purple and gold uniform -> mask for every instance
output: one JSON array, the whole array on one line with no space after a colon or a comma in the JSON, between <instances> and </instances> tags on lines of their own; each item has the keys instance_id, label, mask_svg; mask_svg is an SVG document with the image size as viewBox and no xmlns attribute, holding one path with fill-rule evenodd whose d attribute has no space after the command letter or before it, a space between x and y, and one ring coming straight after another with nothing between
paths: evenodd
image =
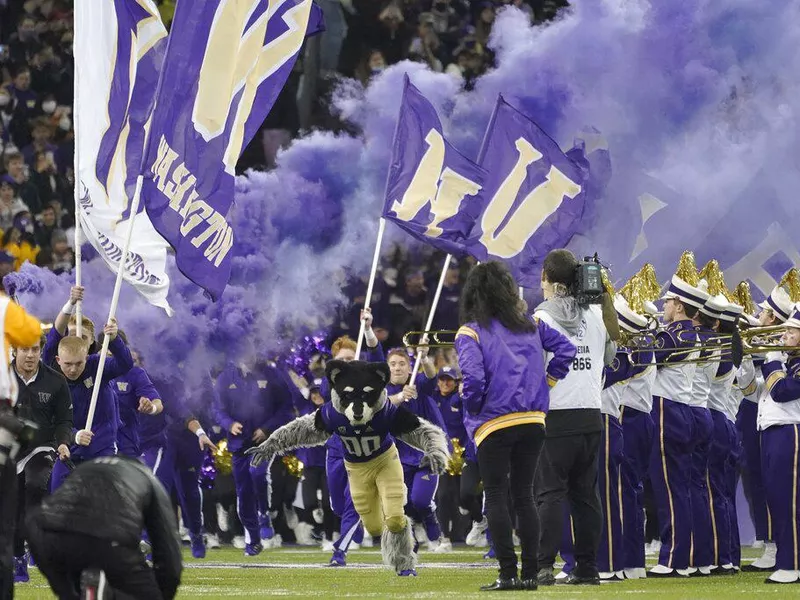
<instances>
[{"instance_id":1,"label":"purple and gold uniform","mask_svg":"<svg viewBox=\"0 0 800 600\"><path fill-rule=\"evenodd\" d=\"M113 355L106 358L102 382L95 382L100 356L96 354L88 355L83 373L75 381L67 379L73 403L73 412L74 434L85 427L94 386L100 385L92 429L94 435L91 442L88 446L73 445L70 449L72 462L78 463L95 458L117 454L117 434L119 426L119 416L117 403L111 381L126 374L133 366L133 360L127 347L119 336L109 343L109 350ZM61 461L56 461L51 477L51 493L57 489L69 473L68 467Z\"/></svg>"}]
</instances>

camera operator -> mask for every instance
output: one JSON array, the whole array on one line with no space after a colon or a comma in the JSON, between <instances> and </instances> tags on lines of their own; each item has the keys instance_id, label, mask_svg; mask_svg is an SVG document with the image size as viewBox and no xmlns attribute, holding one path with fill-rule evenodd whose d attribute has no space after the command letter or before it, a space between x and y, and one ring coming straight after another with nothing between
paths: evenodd
<instances>
[{"instance_id":1,"label":"camera operator","mask_svg":"<svg viewBox=\"0 0 800 600\"><path fill-rule=\"evenodd\" d=\"M41 360L42 338L29 347L14 347L14 360L12 364L18 385L17 415L37 425L33 439L22 447L17 458L17 466L19 490L17 531L15 545L15 582L28 582L27 561L25 547L24 514L39 505L47 492L55 454L63 461L70 460L69 446L72 442L73 415L72 402L67 382L64 376L43 364Z\"/></svg>"},{"instance_id":2,"label":"camera operator","mask_svg":"<svg viewBox=\"0 0 800 600\"><path fill-rule=\"evenodd\" d=\"M549 252L543 263L542 288L545 300L536 310L534 316L560 332L577 347L578 352L566 377L550 391L550 404L546 425L546 438L535 484L538 507L542 524L539 563L538 585L551 585L555 583L553 567L563 532L563 499L568 499L574 526L576 566L564 583L573 584L600 584L596 556L602 530L602 517L598 485L598 461L602 428L601 399L603 368L614 360L616 349L615 339L619 338L619 327L612 299L602 289L600 265L596 260L580 263L570 251L561 249Z\"/></svg>"},{"instance_id":3,"label":"camera operator","mask_svg":"<svg viewBox=\"0 0 800 600\"><path fill-rule=\"evenodd\" d=\"M17 386L15 377L7 361L7 350L9 346L31 346L41 337L41 324L37 319L29 315L18 305L10 301L8 297L0 294L0 338L6 351L0 353L0 600L7 600L13 598L13 548L17 514L17 495L16 456L21 442L31 436L32 428L14 414L17 396Z\"/></svg>"}]
</instances>

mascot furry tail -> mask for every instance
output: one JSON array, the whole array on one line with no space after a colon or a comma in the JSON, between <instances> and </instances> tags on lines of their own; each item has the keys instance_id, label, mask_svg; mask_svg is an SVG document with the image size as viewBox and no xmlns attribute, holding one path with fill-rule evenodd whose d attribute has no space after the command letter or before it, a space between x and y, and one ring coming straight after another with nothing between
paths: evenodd
<instances>
[{"instance_id":1,"label":"mascot furry tail","mask_svg":"<svg viewBox=\"0 0 800 600\"><path fill-rule=\"evenodd\" d=\"M382 534L381 545L382 553L384 564L393 568L399 576L416 576L415 565L416 567L416 556L413 551L414 542L410 521L406 520L406 524L404 528L397 532L393 532L385 527Z\"/></svg>"}]
</instances>

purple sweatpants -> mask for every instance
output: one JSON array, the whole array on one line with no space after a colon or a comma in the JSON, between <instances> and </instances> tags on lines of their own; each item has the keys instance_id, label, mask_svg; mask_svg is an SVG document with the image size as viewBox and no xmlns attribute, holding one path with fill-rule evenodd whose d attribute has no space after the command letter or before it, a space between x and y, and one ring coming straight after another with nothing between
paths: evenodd
<instances>
[{"instance_id":1,"label":"purple sweatpants","mask_svg":"<svg viewBox=\"0 0 800 600\"><path fill-rule=\"evenodd\" d=\"M335 548L344 552L348 551L351 541L360 544L363 540L364 532L360 517L354 507L350 493L346 470L342 456L327 454L326 461L326 472L330 497L331 510L341 519L340 536L334 543Z\"/></svg>"},{"instance_id":2,"label":"purple sweatpants","mask_svg":"<svg viewBox=\"0 0 800 600\"><path fill-rule=\"evenodd\" d=\"M405 484L408 491L407 502L405 509L406 514L416 522L422 523L425 528L426 534L431 541L438 540L441 536L441 529L436 514L435 496L438 486L439 476L432 473L429 469L416 466L403 464L404 478Z\"/></svg>"},{"instance_id":3,"label":"purple sweatpants","mask_svg":"<svg viewBox=\"0 0 800 600\"><path fill-rule=\"evenodd\" d=\"M648 477L648 467L653 450L654 426L651 414L640 411L623 405L620 416L625 450L620 472L622 482L623 522L624 540L623 538L624 569L637 568L645 568L645 549L644 482Z\"/></svg>"},{"instance_id":4,"label":"purple sweatpants","mask_svg":"<svg viewBox=\"0 0 800 600\"><path fill-rule=\"evenodd\" d=\"M259 517L259 513L267 516L269 509L270 490L269 479L269 465L264 463L254 468L250 463L250 457L245 455L243 450L234 452L232 462L232 473L236 489L237 507L237 512L245 534L245 543L250 544L261 543Z\"/></svg>"},{"instance_id":5,"label":"purple sweatpants","mask_svg":"<svg viewBox=\"0 0 800 600\"><path fill-rule=\"evenodd\" d=\"M761 435L762 469L770 514L772 519L774 540L777 546L776 570L800 570L800 551L798 545L800 538L800 424L770 426Z\"/></svg>"},{"instance_id":6,"label":"purple sweatpants","mask_svg":"<svg viewBox=\"0 0 800 600\"><path fill-rule=\"evenodd\" d=\"M743 477L752 518L754 523L756 539L766 541L772 541L772 533L771 522L767 508L766 493L762 473L760 433L757 429L758 404L745 400L741 402L737 417L736 426L742 443L744 472Z\"/></svg>"},{"instance_id":7,"label":"purple sweatpants","mask_svg":"<svg viewBox=\"0 0 800 600\"><path fill-rule=\"evenodd\" d=\"M649 469L661 527L661 549L658 563L672 569L688 569L690 560L692 535L692 495L691 491L692 455L696 443L694 433L694 418L690 406L659 397L654 397L652 416L655 426L655 441Z\"/></svg>"}]
</instances>

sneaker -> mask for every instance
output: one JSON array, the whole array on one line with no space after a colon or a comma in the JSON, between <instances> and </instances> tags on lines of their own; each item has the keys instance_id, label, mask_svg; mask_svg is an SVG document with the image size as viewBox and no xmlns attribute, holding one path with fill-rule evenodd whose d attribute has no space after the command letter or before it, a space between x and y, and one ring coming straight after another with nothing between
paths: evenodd
<instances>
[{"instance_id":1,"label":"sneaker","mask_svg":"<svg viewBox=\"0 0 800 600\"><path fill-rule=\"evenodd\" d=\"M800 571L792 570L777 570L770 575L765 581L765 583L772 584L780 584L797 583L800 579Z\"/></svg>"},{"instance_id":2,"label":"sneaker","mask_svg":"<svg viewBox=\"0 0 800 600\"><path fill-rule=\"evenodd\" d=\"M474 522L471 529L466 538L466 544L470 546L477 546L481 536L484 536L486 531L488 528L488 522L485 517L479 522Z\"/></svg>"},{"instance_id":3,"label":"sneaker","mask_svg":"<svg viewBox=\"0 0 800 600\"><path fill-rule=\"evenodd\" d=\"M192 534L190 538L191 547L191 551L193 558L197 559L201 559L205 558L206 552L206 548L204 539L202 534Z\"/></svg>"},{"instance_id":4,"label":"sneaker","mask_svg":"<svg viewBox=\"0 0 800 600\"><path fill-rule=\"evenodd\" d=\"M689 569L682 570L680 569L674 569L658 564L647 572L647 577L659 578L682 577L689 577L691 573Z\"/></svg>"},{"instance_id":5,"label":"sneaker","mask_svg":"<svg viewBox=\"0 0 800 600\"><path fill-rule=\"evenodd\" d=\"M406 570L399 571L398 576L405 577L417 577L417 573L415 569L406 569Z\"/></svg>"},{"instance_id":6,"label":"sneaker","mask_svg":"<svg viewBox=\"0 0 800 600\"><path fill-rule=\"evenodd\" d=\"M27 583L30 579L28 569L27 556L23 555L22 557L14 557L14 583Z\"/></svg>"},{"instance_id":7,"label":"sneaker","mask_svg":"<svg viewBox=\"0 0 800 600\"><path fill-rule=\"evenodd\" d=\"M233 548L240 549L240 550L245 548L246 544L244 536L235 536L232 541Z\"/></svg>"},{"instance_id":8,"label":"sneaker","mask_svg":"<svg viewBox=\"0 0 800 600\"><path fill-rule=\"evenodd\" d=\"M556 584L556 579L554 576L552 568L543 568L539 570L537 577L537 581L539 586L552 586Z\"/></svg>"},{"instance_id":9,"label":"sneaker","mask_svg":"<svg viewBox=\"0 0 800 600\"><path fill-rule=\"evenodd\" d=\"M625 569L624 572L625 578L633 580L638 579L644 579L648 576L645 568L631 568L629 569Z\"/></svg>"},{"instance_id":10,"label":"sneaker","mask_svg":"<svg viewBox=\"0 0 800 600\"><path fill-rule=\"evenodd\" d=\"M777 549L776 544L772 542L767 542L764 547L764 551L761 557L752 562L751 564L742 566L742 570L746 572L771 571L775 569Z\"/></svg>"},{"instance_id":11,"label":"sneaker","mask_svg":"<svg viewBox=\"0 0 800 600\"><path fill-rule=\"evenodd\" d=\"M326 538L324 538L321 545L321 548L323 552L333 552L335 549L334 542L331 541Z\"/></svg>"},{"instance_id":12,"label":"sneaker","mask_svg":"<svg viewBox=\"0 0 800 600\"><path fill-rule=\"evenodd\" d=\"M371 548L374 546L374 542L372 536L368 534L365 530L364 536L362 542L360 546L363 548Z\"/></svg>"},{"instance_id":13,"label":"sneaker","mask_svg":"<svg viewBox=\"0 0 800 600\"><path fill-rule=\"evenodd\" d=\"M329 562L329 566L334 567L346 567L346 555L343 551L339 550L335 550Z\"/></svg>"},{"instance_id":14,"label":"sneaker","mask_svg":"<svg viewBox=\"0 0 800 600\"><path fill-rule=\"evenodd\" d=\"M624 581L625 577L624 573L621 571L617 572L600 572L599 575L600 581L608 582L619 581Z\"/></svg>"},{"instance_id":15,"label":"sneaker","mask_svg":"<svg viewBox=\"0 0 800 600\"><path fill-rule=\"evenodd\" d=\"M440 554L453 552L453 548L452 543L448 538L442 538L439 543L437 547L432 551L439 554Z\"/></svg>"},{"instance_id":16,"label":"sneaker","mask_svg":"<svg viewBox=\"0 0 800 600\"><path fill-rule=\"evenodd\" d=\"M299 522L294 529L297 544L303 546L312 546L317 545L312 536L313 526L307 523Z\"/></svg>"},{"instance_id":17,"label":"sneaker","mask_svg":"<svg viewBox=\"0 0 800 600\"><path fill-rule=\"evenodd\" d=\"M474 547L479 548L488 548L490 545L487 535L480 535Z\"/></svg>"},{"instance_id":18,"label":"sneaker","mask_svg":"<svg viewBox=\"0 0 800 600\"><path fill-rule=\"evenodd\" d=\"M569 577L569 572L562 570L556 575L555 576L555 582L558 583L562 582L567 579L568 575Z\"/></svg>"},{"instance_id":19,"label":"sneaker","mask_svg":"<svg viewBox=\"0 0 800 600\"><path fill-rule=\"evenodd\" d=\"M244 551L245 555L251 557L259 555L263 550L263 546L259 543L254 544L247 544Z\"/></svg>"},{"instance_id":20,"label":"sneaker","mask_svg":"<svg viewBox=\"0 0 800 600\"><path fill-rule=\"evenodd\" d=\"M190 542L190 534L188 530L182 524L179 529L179 534L183 542Z\"/></svg>"},{"instance_id":21,"label":"sneaker","mask_svg":"<svg viewBox=\"0 0 800 600\"><path fill-rule=\"evenodd\" d=\"M219 538L217 534L206 534L206 549L220 549L221 545Z\"/></svg>"},{"instance_id":22,"label":"sneaker","mask_svg":"<svg viewBox=\"0 0 800 600\"><path fill-rule=\"evenodd\" d=\"M262 540L267 540L271 539L274 535L274 530L269 515L263 514L265 515L259 515L259 533Z\"/></svg>"}]
</instances>

